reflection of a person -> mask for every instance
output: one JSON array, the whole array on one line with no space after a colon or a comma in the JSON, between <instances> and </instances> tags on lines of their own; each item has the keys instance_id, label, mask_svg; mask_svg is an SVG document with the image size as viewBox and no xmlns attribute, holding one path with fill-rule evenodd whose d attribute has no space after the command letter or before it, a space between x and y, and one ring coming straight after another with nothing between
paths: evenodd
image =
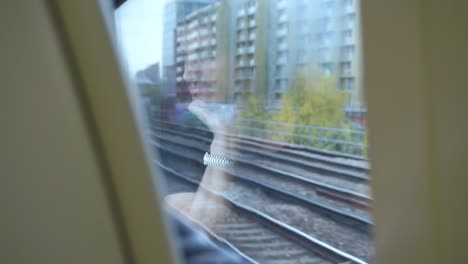
<instances>
[{"instance_id":1,"label":"reflection of a person","mask_svg":"<svg viewBox=\"0 0 468 264\"><path fill-rule=\"evenodd\" d=\"M228 131L229 126L229 122L223 119L223 116L219 109L215 110L211 108L217 99L215 88L207 85L207 80L214 80L216 73L213 61L203 62L204 63L192 64L186 63L183 77L187 83L193 101L188 106L188 110L196 116L213 134L213 139L210 146L209 154L219 157L227 157L227 152L226 148L228 141L225 135ZM179 193L170 195L165 199L171 207L188 215L198 220L201 220L216 217L216 210L207 207L204 193L200 189L194 193ZM213 166L207 165L201 181L202 185L217 191L221 191L225 189L227 185L226 178L222 169Z\"/></svg>"},{"instance_id":2,"label":"reflection of a person","mask_svg":"<svg viewBox=\"0 0 468 264\"><path fill-rule=\"evenodd\" d=\"M211 87L206 86L205 79L214 80L215 70L212 62L207 62L200 64L190 65L186 64L183 78L187 82L192 101L188 106L188 110L196 116L213 134L213 139L210 145L210 155L226 156L227 139L225 135L228 132L229 122L223 120L222 115L209 107L216 101L216 91ZM246 263L246 260L230 252L220 250L206 242L201 235L185 224L178 217L173 216L178 227L179 234L179 238L184 255L187 263ZM194 219L206 224L206 219L213 219L217 217L218 211L214 208L208 208L204 193L200 189L196 192L192 193L178 193L167 196L165 199L169 207L184 215L188 215ZM222 170L208 164L202 177L201 184L217 191L223 191L226 187L226 182ZM190 254L194 254L193 259L197 259L197 261L190 261Z\"/></svg>"}]
</instances>

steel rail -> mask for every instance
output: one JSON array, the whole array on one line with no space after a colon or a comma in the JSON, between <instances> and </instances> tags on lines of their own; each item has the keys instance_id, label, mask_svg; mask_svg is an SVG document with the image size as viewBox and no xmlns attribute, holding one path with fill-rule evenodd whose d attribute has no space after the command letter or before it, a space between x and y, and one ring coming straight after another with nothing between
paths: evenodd
<instances>
[{"instance_id":1,"label":"steel rail","mask_svg":"<svg viewBox=\"0 0 468 264\"><path fill-rule=\"evenodd\" d=\"M288 191L280 189L270 184L255 180L236 173L231 172L225 169L221 168L227 175L241 182L252 186L259 187L267 192L283 198L283 199L292 201L303 205L311 209L329 217L339 222L344 223L363 232L369 232L374 223L371 220L328 205L321 202L312 200L305 196ZM194 161L195 162L202 166L201 160L197 159L175 151L166 147L161 146L158 142L153 141L151 144L168 154L188 160Z\"/></svg>"},{"instance_id":2,"label":"steel rail","mask_svg":"<svg viewBox=\"0 0 468 264\"><path fill-rule=\"evenodd\" d=\"M262 170L273 176L284 178L306 185L310 186L315 189L319 188L324 190L324 194L332 197L331 198L336 198L355 205L358 205L359 207L369 209L372 201L372 198L364 194L318 181L301 176L293 173L280 170L256 163L247 159L243 159L239 157L234 157L237 163L251 166ZM204 153L207 149L191 145L185 144L180 141L176 141L165 137L161 135L156 135L155 133L154 137L161 141L172 142L170 143L175 144L197 151ZM333 193L335 196L333 197Z\"/></svg>"},{"instance_id":3,"label":"steel rail","mask_svg":"<svg viewBox=\"0 0 468 264\"><path fill-rule=\"evenodd\" d=\"M242 204L238 202L234 201L223 194L213 190L201 184L192 178L162 164L158 161L154 160L153 162L159 166L163 170L168 173L193 184L197 184L201 188L208 194L218 200L221 199L232 208L239 213L243 215L247 215L250 219L254 219L259 223L287 237L302 246L327 258L327 260L338 263L342 263L347 261L351 261L351 263L366 264L366 262L328 244L278 220L260 211Z\"/></svg>"}]
</instances>

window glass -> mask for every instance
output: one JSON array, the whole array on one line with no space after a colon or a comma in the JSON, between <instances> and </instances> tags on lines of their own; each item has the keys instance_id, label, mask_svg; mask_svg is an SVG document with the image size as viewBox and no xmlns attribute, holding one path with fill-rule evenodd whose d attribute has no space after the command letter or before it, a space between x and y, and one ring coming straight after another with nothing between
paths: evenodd
<instances>
[{"instance_id":1,"label":"window glass","mask_svg":"<svg viewBox=\"0 0 468 264\"><path fill-rule=\"evenodd\" d=\"M359 4L357 0L183 0L128 0L115 11L117 34L127 72L141 100L147 122L147 141L153 151L154 166L160 170L166 185L166 205L178 218L208 235L212 240L230 248L245 259L262 263L368 263L372 261L373 251L371 230L373 226L366 124L366 104L363 99Z\"/></svg>"}]
</instances>

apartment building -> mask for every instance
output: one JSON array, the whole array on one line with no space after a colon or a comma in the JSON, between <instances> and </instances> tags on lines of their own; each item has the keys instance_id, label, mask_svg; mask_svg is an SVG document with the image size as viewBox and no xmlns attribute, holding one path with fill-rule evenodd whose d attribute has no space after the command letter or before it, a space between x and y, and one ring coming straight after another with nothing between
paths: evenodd
<instances>
[{"instance_id":1,"label":"apartment building","mask_svg":"<svg viewBox=\"0 0 468 264\"><path fill-rule=\"evenodd\" d=\"M267 107L274 109L280 108L283 95L298 81L298 73L313 64L324 75L333 75L337 77L338 89L349 91L350 97L345 107L348 117L359 118L365 111L363 101L361 79L359 74L360 62L359 50L360 32L358 25L359 11L357 0L319 0L315 1L301 0L292 1L282 0L270 0L269 25L269 42L270 46L268 56L269 60L268 75L268 98Z\"/></svg>"},{"instance_id":2,"label":"apartment building","mask_svg":"<svg viewBox=\"0 0 468 264\"><path fill-rule=\"evenodd\" d=\"M163 95L166 96L176 96L175 86L176 88L176 60L175 32L178 21L185 19L187 15L188 15L194 11L215 2L215 0L171 0L165 4L164 8L163 19L162 53Z\"/></svg>"},{"instance_id":3,"label":"apartment building","mask_svg":"<svg viewBox=\"0 0 468 264\"><path fill-rule=\"evenodd\" d=\"M195 76L197 68L213 68L212 79L202 80L208 87L219 91L219 97L228 102L242 103L248 93L264 100L267 109L280 109L283 96L298 80L298 73L310 66L314 65L322 75L336 75L338 88L350 92L349 100L344 107L349 117L359 119L365 112L361 87L359 46L360 33L358 20L360 16L357 0L318 0L314 1L304 0L289 1L285 0L226 0L216 2L194 11L178 22L175 40L177 95L184 99L187 91L182 74L187 71Z\"/></svg>"},{"instance_id":4,"label":"apartment building","mask_svg":"<svg viewBox=\"0 0 468 264\"><path fill-rule=\"evenodd\" d=\"M215 96L221 101L226 101L228 97L229 77L230 71L228 70L229 60L229 56L228 13L229 7L227 3L217 2L213 4L199 9L191 13L182 20L178 22L176 30L176 92L179 103L190 100L188 88L188 81L197 81L205 88L212 91Z\"/></svg>"},{"instance_id":5,"label":"apartment building","mask_svg":"<svg viewBox=\"0 0 468 264\"><path fill-rule=\"evenodd\" d=\"M231 1L232 5L229 26L229 35L231 36L230 49L230 70L232 73L230 83L230 101L242 104L245 98L248 94L253 95L260 99L266 99L267 92L267 71L268 61L267 57L268 43L268 32L265 30L268 25L268 12L269 4L267 0L243 0L239 1Z\"/></svg>"}]
</instances>

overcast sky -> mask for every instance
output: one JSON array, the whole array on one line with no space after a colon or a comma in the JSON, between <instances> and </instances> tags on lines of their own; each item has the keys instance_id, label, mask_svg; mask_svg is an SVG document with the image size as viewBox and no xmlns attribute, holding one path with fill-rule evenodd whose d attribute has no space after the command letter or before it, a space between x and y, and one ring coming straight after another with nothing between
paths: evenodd
<instances>
[{"instance_id":1,"label":"overcast sky","mask_svg":"<svg viewBox=\"0 0 468 264\"><path fill-rule=\"evenodd\" d=\"M120 37L126 63L131 76L137 71L142 69L151 64L161 61L162 37L162 17L164 4L170 0L128 0L115 12L117 33Z\"/></svg>"}]
</instances>

